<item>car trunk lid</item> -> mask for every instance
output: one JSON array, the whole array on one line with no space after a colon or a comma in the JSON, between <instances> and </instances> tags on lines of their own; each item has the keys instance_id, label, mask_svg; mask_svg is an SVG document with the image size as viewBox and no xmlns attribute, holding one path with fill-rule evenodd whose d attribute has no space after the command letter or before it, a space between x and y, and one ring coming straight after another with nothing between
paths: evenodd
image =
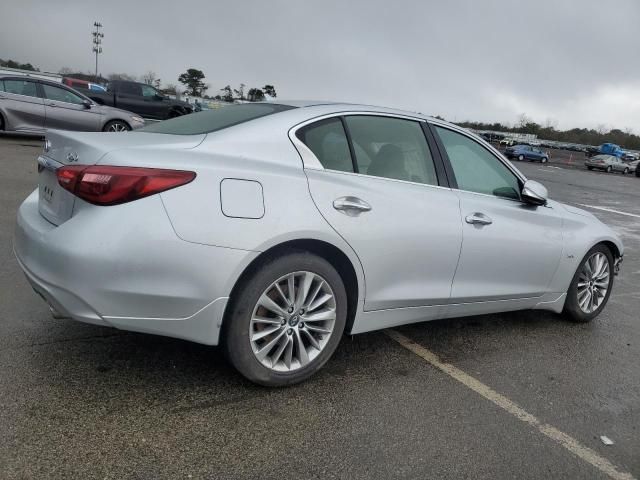
<instances>
[{"instance_id":1,"label":"car trunk lid","mask_svg":"<svg viewBox=\"0 0 640 480\"><path fill-rule=\"evenodd\" d=\"M95 165L108 153L118 150L136 148L169 146L180 149L187 149L196 147L204 139L205 135L184 136L139 132L111 133L56 131L48 131L45 143L45 150L38 158L39 186L39 213L50 222L56 225L60 225L72 216L76 197L58 184L57 173L58 169L68 165Z\"/></svg>"}]
</instances>

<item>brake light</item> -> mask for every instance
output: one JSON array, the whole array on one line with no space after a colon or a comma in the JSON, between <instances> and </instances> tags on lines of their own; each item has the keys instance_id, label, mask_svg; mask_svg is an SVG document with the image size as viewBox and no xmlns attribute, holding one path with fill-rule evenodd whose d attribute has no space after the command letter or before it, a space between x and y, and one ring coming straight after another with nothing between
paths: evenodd
<instances>
[{"instance_id":1,"label":"brake light","mask_svg":"<svg viewBox=\"0 0 640 480\"><path fill-rule=\"evenodd\" d=\"M75 195L90 203L103 206L120 204L132 201L190 183L196 176L195 172L176 170L134 167L73 165L59 168L56 172L59 185Z\"/></svg>"}]
</instances>

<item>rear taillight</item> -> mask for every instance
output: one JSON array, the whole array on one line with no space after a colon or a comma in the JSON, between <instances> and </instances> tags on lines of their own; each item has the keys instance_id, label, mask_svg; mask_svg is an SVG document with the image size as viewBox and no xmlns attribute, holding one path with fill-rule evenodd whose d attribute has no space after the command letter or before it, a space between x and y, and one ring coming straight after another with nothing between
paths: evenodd
<instances>
[{"instance_id":1,"label":"rear taillight","mask_svg":"<svg viewBox=\"0 0 640 480\"><path fill-rule=\"evenodd\" d=\"M113 205L125 203L168 190L191 182L197 175L193 172L188 171L146 168L111 166L98 166L74 165L60 168L56 171L58 182L63 188L86 201L96 205Z\"/></svg>"}]
</instances>

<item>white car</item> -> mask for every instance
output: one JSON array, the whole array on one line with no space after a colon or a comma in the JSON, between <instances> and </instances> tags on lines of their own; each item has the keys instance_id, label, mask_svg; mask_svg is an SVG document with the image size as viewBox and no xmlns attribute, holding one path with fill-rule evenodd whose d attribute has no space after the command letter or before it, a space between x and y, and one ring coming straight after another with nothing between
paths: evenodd
<instances>
[{"instance_id":1,"label":"white car","mask_svg":"<svg viewBox=\"0 0 640 480\"><path fill-rule=\"evenodd\" d=\"M551 310L582 322L595 318L606 305L624 249L617 235L588 212L547 199L545 187L527 179L493 147L462 128L414 113L361 105L299 102L236 105L176 118L121 135L51 132L39 160L40 185L19 208L14 246L17 259L35 290L48 302L55 315L104 326L176 337L211 345L222 344L234 366L250 380L265 385L286 385L307 379L329 359L345 332L354 334L426 320L527 309Z\"/></svg>"}]
</instances>

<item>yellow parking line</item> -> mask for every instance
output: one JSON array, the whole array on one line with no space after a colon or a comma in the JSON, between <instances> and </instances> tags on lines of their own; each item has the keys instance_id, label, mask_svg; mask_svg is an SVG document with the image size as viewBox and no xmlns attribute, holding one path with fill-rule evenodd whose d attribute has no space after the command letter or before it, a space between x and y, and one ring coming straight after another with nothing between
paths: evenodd
<instances>
[{"instance_id":1,"label":"yellow parking line","mask_svg":"<svg viewBox=\"0 0 640 480\"><path fill-rule=\"evenodd\" d=\"M631 474L618 470L613 464L593 450L583 445L579 441L550 425L542 423L534 416L506 397L500 394L478 380L453 365L442 362L436 354L396 331L390 329L385 331L388 336L403 347L425 360L430 364L445 373L523 422L528 424L578 457L593 466L612 479L619 480L635 480Z\"/></svg>"}]
</instances>

